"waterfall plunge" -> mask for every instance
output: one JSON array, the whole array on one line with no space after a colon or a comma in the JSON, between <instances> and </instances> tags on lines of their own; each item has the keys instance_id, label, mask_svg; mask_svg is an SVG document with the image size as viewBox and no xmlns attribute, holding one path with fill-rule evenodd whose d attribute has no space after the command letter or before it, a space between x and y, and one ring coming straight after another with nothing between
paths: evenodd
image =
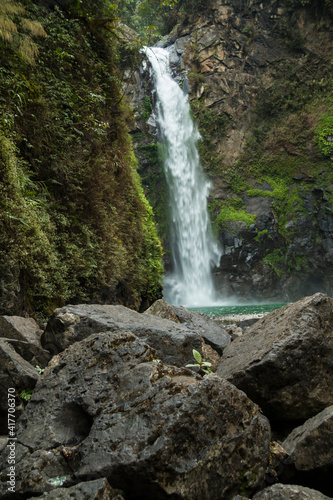
<instances>
[{"instance_id":1,"label":"waterfall plunge","mask_svg":"<svg viewBox=\"0 0 333 500\"><path fill-rule=\"evenodd\" d=\"M202 170L195 142L201 137L191 118L188 99L176 82L171 77L169 65L169 55L168 50L154 47L144 49L151 64L157 97L156 112L156 118L160 134L161 140L165 147L164 168L170 195L169 201L171 211L170 236L173 266L172 274L166 276L164 286L164 297L169 303L177 305L196 306L212 305L215 301L215 292L211 272L213 265L218 265L221 253L218 243L213 239L207 208L207 199L209 192L210 184L205 177Z\"/></svg>"}]
</instances>

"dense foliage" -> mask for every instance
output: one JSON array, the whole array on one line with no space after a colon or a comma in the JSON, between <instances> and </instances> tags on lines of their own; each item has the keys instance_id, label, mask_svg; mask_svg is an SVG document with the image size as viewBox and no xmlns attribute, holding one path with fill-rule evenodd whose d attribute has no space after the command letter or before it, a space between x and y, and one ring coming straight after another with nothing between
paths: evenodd
<instances>
[{"instance_id":1,"label":"dense foliage","mask_svg":"<svg viewBox=\"0 0 333 500\"><path fill-rule=\"evenodd\" d=\"M143 193L128 131L131 114L124 103L121 78L124 70L120 60L121 51L134 55L137 51L136 40L124 40L113 9L105 8L106 2L72 2L67 10L44 10L28 0L22 9L11 13L0 8L2 14L10 17L20 35L23 18L42 26L47 36L41 37L30 35L37 48L35 62L24 59L17 45L3 36L0 41L0 187L1 192L0 237L1 310L7 313L18 309L43 314L66 302L93 300L122 303L137 308L159 296L162 271L161 248L154 223L152 211ZM22 304L16 304L18 295Z\"/></svg>"},{"instance_id":2,"label":"dense foliage","mask_svg":"<svg viewBox=\"0 0 333 500\"><path fill-rule=\"evenodd\" d=\"M151 45L164 35L168 34L177 23L194 12L205 9L213 4L212 0L121 0L117 0L116 5L120 16L127 25L130 26L139 33L142 39L145 44Z\"/></svg>"}]
</instances>

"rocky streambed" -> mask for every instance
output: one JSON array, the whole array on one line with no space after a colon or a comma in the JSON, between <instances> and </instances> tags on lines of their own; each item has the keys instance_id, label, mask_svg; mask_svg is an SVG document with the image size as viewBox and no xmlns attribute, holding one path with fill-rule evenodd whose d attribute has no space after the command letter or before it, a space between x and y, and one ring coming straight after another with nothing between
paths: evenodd
<instances>
[{"instance_id":1,"label":"rocky streambed","mask_svg":"<svg viewBox=\"0 0 333 500\"><path fill-rule=\"evenodd\" d=\"M333 298L318 293L265 315L236 335L204 315L158 301L142 315L123 306L103 305L71 305L55 310L43 332L31 319L5 316L0 318L1 393L0 498L100 499L205 500L253 498L258 499L323 499L332 498L333 446ZM185 366L193 361L193 348L212 365L212 373L207 375ZM30 401L24 404L22 394Z\"/></svg>"}]
</instances>

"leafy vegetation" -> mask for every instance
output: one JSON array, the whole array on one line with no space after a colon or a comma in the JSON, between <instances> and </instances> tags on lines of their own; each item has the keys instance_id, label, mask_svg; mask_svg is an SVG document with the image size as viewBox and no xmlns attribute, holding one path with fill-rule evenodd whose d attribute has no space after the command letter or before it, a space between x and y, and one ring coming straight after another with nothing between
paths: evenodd
<instances>
[{"instance_id":1,"label":"leafy vegetation","mask_svg":"<svg viewBox=\"0 0 333 500\"><path fill-rule=\"evenodd\" d=\"M241 222L245 223L247 227L254 223L256 219L255 215L251 214L247 211L242 199L234 197L229 199L221 201L216 200L209 205L209 210L213 217L213 223L218 224L223 228L227 228L230 222Z\"/></svg>"},{"instance_id":2,"label":"leafy vegetation","mask_svg":"<svg viewBox=\"0 0 333 500\"><path fill-rule=\"evenodd\" d=\"M193 354L194 360L197 362L194 364L187 364L186 367L191 367L198 368L200 372L201 371L206 374L210 374L211 373L211 369L210 367L212 366L210 362L203 361L202 358L201 354L197 351L193 349Z\"/></svg>"},{"instance_id":3,"label":"leafy vegetation","mask_svg":"<svg viewBox=\"0 0 333 500\"><path fill-rule=\"evenodd\" d=\"M33 389L26 389L20 392L19 397L23 400L27 402L31 400Z\"/></svg>"},{"instance_id":4,"label":"leafy vegetation","mask_svg":"<svg viewBox=\"0 0 333 500\"><path fill-rule=\"evenodd\" d=\"M15 17L24 14L25 10L24 6L15 2L12 0L2 0L0 7L0 38L7 43L19 54L22 59L32 65L34 65L38 54L38 48L33 39L35 37L45 37L46 33L41 24L37 21L26 18L20 18L19 28L14 21Z\"/></svg>"},{"instance_id":5,"label":"leafy vegetation","mask_svg":"<svg viewBox=\"0 0 333 500\"><path fill-rule=\"evenodd\" d=\"M333 113L325 113L320 119L316 131L316 141L319 149L322 154L327 157L333 159Z\"/></svg>"},{"instance_id":6,"label":"leafy vegetation","mask_svg":"<svg viewBox=\"0 0 333 500\"><path fill-rule=\"evenodd\" d=\"M203 167L208 175L211 176L217 175L221 169L221 158L217 155L212 147L212 143L216 142L218 137L224 134L229 120L225 114L220 115L213 109L206 107L201 100L196 98L191 101L191 109L194 117L198 125L201 137L197 144L198 150Z\"/></svg>"},{"instance_id":7,"label":"leafy vegetation","mask_svg":"<svg viewBox=\"0 0 333 500\"><path fill-rule=\"evenodd\" d=\"M36 39L39 55L34 69L7 40L0 42L1 58L0 77L0 188L2 193L0 219L0 265L4 279L0 307L6 311L9 296L21 288L24 298L23 308L31 313L47 314L55 307L70 301L102 300L118 302L137 308L159 296L162 271L161 256L162 252L151 209L143 193L128 129L131 114L124 103L122 85L122 69L119 61L120 53L127 48L134 54L135 41L123 40L117 26L114 13L104 1L81 3L77 13L72 9L69 14L57 9L47 13L35 5L15 13L15 24L20 25L22 16L42 25L48 37Z\"/></svg>"}]
</instances>

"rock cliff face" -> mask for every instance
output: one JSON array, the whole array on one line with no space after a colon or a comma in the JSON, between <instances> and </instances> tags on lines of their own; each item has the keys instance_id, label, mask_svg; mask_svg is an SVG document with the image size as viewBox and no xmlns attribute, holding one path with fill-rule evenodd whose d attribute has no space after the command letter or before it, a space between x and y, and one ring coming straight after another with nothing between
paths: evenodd
<instances>
[{"instance_id":1,"label":"rock cliff face","mask_svg":"<svg viewBox=\"0 0 333 500\"><path fill-rule=\"evenodd\" d=\"M215 275L217 287L223 294L254 298L278 298L294 300L319 290L331 294L333 229L332 206L332 147L333 121L332 106L327 98L333 85L328 69L332 61L332 10L318 3L304 6L278 1L257 2L232 0L217 0L183 20L160 45L170 48L174 72L185 91L189 89L189 99L202 136L198 145L204 169L212 181L210 205L211 218L225 252ZM157 216L164 241L167 247L167 217L166 190L158 154L158 139L151 114L155 97L147 83L148 74L141 71L141 98L137 91L138 127L133 133L141 166L141 172Z\"/></svg>"}]
</instances>

